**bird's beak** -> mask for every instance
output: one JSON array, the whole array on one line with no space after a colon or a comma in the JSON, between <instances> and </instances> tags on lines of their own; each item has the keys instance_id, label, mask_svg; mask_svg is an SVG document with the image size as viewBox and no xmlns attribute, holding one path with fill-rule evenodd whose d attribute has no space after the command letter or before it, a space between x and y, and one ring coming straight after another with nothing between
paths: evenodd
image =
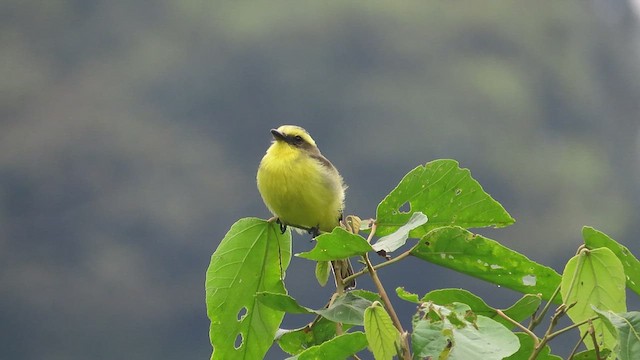
<instances>
[{"instance_id":1,"label":"bird's beak","mask_svg":"<svg viewBox=\"0 0 640 360\"><path fill-rule=\"evenodd\" d=\"M270 130L272 135L276 141L286 141L284 134L279 131L276 129L272 129Z\"/></svg>"}]
</instances>

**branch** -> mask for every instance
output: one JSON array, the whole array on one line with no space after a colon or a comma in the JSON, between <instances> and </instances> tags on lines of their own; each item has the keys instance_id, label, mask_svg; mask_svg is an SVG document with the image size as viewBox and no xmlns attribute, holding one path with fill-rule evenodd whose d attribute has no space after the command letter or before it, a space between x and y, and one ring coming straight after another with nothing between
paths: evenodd
<instances>
[{"instance_id":1,"label":"branch","mask_svg":"<svg viewBox=\"0 0 640 360\"><path fill-rule=\"evenodd\" d=\"M568 357L568 360L572 360L579 347L582 343L586 337L589 333L590 332L585 332L582 336L578 341L572 350Z\"/></svg>"},{"instance_id":2,"label":"branch","mask_svg":"<svg viewBox=\"0 0 640 360\"><path fill-rule=\"evenodd\" d=\"M392 264L405 258L409 256L414 248L407 251L402 253L396 257L381 263L373 266L373 269L376 270ZM369 273L369 270L366 266L364 269L353 274L343 279L344 282L347 283L353 279L357 278L365 274Z\"/></svg>"},{"instance_id":3,"label":"branch","mask_svg":"<svg viewBox=\"0 0 640 360\"><path fill-rule=\"evenodd\" d=\"M588 331L587 331L590 335L592 339L596 355L596 358L599 360L601 359L598 343L598 342L596 338L595 331L592 323L590 319L589 322L590 325Z\"/></svg>"},{"instance_id":4,"label":"branch","mask_svg":"<svg viewBox=\"0 0 640 360\"><path fill-rule=\"evenodd\" d=\"M403 340L402 351L404 359L409 360L412 358L409 349L409 345L403 328L401 323L379 278L369 259L368 254L364 254L363 258L366 264L372 279L384 304L391 318L394 325L400 333Z\"/></svg>"},{"instance_id":5,"label":"branch","mask_svg":"<svg viewBox=\"0 0 640 360\"><path fill-rule=\"evenodd\" d=\"M510 322L526 333L528 335L534 340L534 344L537 346L540 341L540 339L530 330L526 327L521 324L508 316L501 310L497 309L496 311L499 316Z\"/></svg>"},{"instance_id":6,"label":"branch","mask_svg":"<svg viewBox=\"0 0 640 360\"><path fill-rule=\"evenodd\" d=\"M560 284L559 284L553 293L550 299L545 305L540 313L535 316L534 317L528 327L529 330L534 330L535 327L540 324L540 323L545 316L552 303L554 298L556 297L559 292L561 287Z\"/></svg>"},{"instance_id":7,"label":"branch","mask_svg":"<svg viewBox=\"0 0 640 360\"><path fill-rule=\"evenodd\" d=\"M409 348L409 346L405 332L390 300L377 274L376 270L373 266L367 254L365 252L363 259L367 267L368 271L389 314L395 327L399 332L401 336L403 344L402 345L402 355L405 360L411 360L412 358ZM374 223L369 236L368 241L372 239L376 229L376 224Z\"/></svg>"}]
</instances>

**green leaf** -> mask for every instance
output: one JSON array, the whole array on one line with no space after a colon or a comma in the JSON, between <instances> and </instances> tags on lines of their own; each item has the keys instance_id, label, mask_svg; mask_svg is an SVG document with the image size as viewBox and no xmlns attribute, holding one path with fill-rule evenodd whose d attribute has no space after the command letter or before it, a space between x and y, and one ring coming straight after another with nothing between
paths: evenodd
<instances>
[{"instance_id":1,"label":"green leaf","mask_svg":"<svg viewBox=\"0 0 640 360\"><path fill-rule=\"evenodd\" d=\"M640 312L616 313L612 311L603 311L594 309L600 318L616 338L618 346L614 350L619 360L629 360L640 359Z\"/></svg>"},{"instance_id":2,"label":"green leaf","mask_svg":"<svg viewBox=\"0 0 640 360\"><path fill-rule=\"evenodd\" d=\"M380 295L377 293L361 289L357 289L349 291L352 295L357 295L355 296L361 297L372 302L377 301L382 301Z\"/></svg>"},{"instance_id":3,"label":"green leaf","mask_svg":"<svg viewBox=\"0 0 640 360\"><path fill-rule=\"evenodd\" d=\"M337 227L330 233L326 233L321 235L316 238L317 244L311 251L297 254L295 256L317 261L328 261L332 260L345 259L352 256L361 255L373 250L370 244L362 237L358 235L350 233L341 228Z\"/></svg>"},{"instance_id":4,"label":"green leaf","mask_svg":"<svg viewBox=\"0 0 640 360\"><path fill-rule=\"evenodd\" d=\"M520 347L517 352L506 358L503 360L528 360L533 352L535 345L533 339L525 333L515 333L520 342ZM558 356L550 354L550 349L548 345L545 345L536 358L536 360L562 360L562 358Z\"/></svg>"},{"instance_id":5,"label":"green leaf","mask_svg":"<svg viewBox=\"0 0 640 360\"><path fill-rule=\"evenodd\" d=\"M394 326L390 317L382 305L376 301L364 311L364 327L370 350L373 353L376 360L392 359L397 352L396 347L400 335L398 331Z\"/></svg>"},{"instance_id":6,"label":"green leaf","mask_svg":"<svg viewBox=\"0 0 640 360\"><path fill-rule=\"evenodd\" d=\"M471 309L467 306L455 303L451 305L442 306L431 303L426 303L421 308L421 312L424 316L414 316L414 330L412 336L412 346L415 357L423 358L431 356L435 359L442 358L453 360L482 359L490 360L495 359L502 359L516 352L519 347L518 337L499 323L489 318L480 315L470 316Z\"/></svg>"},{"instance_id":7,"label":"green leaf","mask_svg":"<svg viewBox=\"0 0 640 360\"><path fill-rule=\"evenodd\" d=\"M427 293L420 301L425 302L429 301L441 305L446 305L456 303L462 303L468 305L475 314L488 317L500 323L507 328L512 328L513 324L507 320L499 316L496 309L485 303L483 299L468 291L463 289L439 289ZM515 321L520 322L533 314L541 302L541 298L536 295L530 295L526 295L509 308L503 311L508 316Z\"/></svg>"},{"instance_id":8,"label":"green leaf","mask_svg":"<svg viewBox=\"0 0 640 360\"><path fill-rule=\"evenodd\" d=\"M396 293L398 297L406 301L414 303L419 303L420 301L419 297L417 294L411 293L407 291L402 287L398 287L397 289L396 287Z\"/></svg>"},{"instance_id":9,"label":"green leaf","mask_svg":"<svg viewBox=\"0 0 640 360\"><path fill-rule=\"evenodd\" d=\"M356 295L351 292L348 292L336 298L334 302L328 308L324 309L316 310L317 313L332 321L361 326L364 324L364 313L365 309L371 306L372 302L362 297Z\"/></svg>"},{"instance_id":10,"label":"green leaf","mask_svg":"<svg viewBox=\"0 0 640 360\"><path fill-rule=\"evenodd\" d=\"M414 357L425 358L432 358L439 359L441 353L445 352L451 340L449 335L451 331L444 331L446 330L444 321L437 322L424 319L419 319L414 316L413 327L413 331L411 335L411 344Z\"/></svg>"},{"instance_id":11,"label":"green leaf","mask_svg":"<svg viewBox=\"0 0 640 360\"><path fill-rule=\"evenodd\" d=\"M274 335L285 314L281 311L273 309L257 301L254 295L259 292L286 293L282 279L291 258L291 240L290 231L282 235L277 224L254 218L245 218L236 222L225 236L211 258L205 282L207 313L210 320L210 340L214 350L211 358L220 359L262 359L272 343Z\"/></svg>"},{"instance_id":12,"label":"green leaf","mask_svg":"<svg viewBox=\"0 0 640 360\"><path fill-rule=\"evenodd\" d=\"M439 305L450 305L456 303L461 303L467 305L476 315L483 315L488 317L492 317L496 314L495 309L486 304L481 298L466 290L462 289L439 289L430 292L421 298L420 302L432 302Z\"/></svg>"},{"instance_id":13,"label":"green leaf","mask_svg":"<svg viewBox=\"0 0 640 360\"><path fill-rule=\"evenodd\" d=\"M521 322L531 316L537 311L541 304L542 299L539 294L526 294L513 305L507 309L503 310L504 314L517 322ZM509 329L512 326L506 325Z\"/></svg>"},{"instance_id":14,"label":"green leaf","mask_svg":"<svg viewBox=\"0 0 640 360\"><path fill-rule=\"evenodd\" d=\"M604 349L599 349L599 358L597 355L595 349L587 350L575 354L572 360L594 360L607 359L611 353L610 349Z\"/></svg>"},{"instance_id":15,"label":"green leaf","mask_svg":"<svg viewBox=\"0 0 640 360\"><path fill-rule=\"evenodd\" d=\"M272 309L278 310L283 312L297 314L306 314L313 313L313 310L311 310L298 304L296 300L290 296L286 294L266 292L258 292L256 296L259 302L267 306Z\"/></svg>"},{"instance_id":16,"label":"green leaf","mask_svg":"<svg viewBox=\"0 0 640 360\"><path fill-rule=\"evenodd\" d=\"M626 281L627 286L636 293L640 295L640 261L630 252L628 248L620 244L605 234L591 227L583 227L583 236L585 243L589 249L594 249L602 247L605 247L611 250L618 258L622 262L627 280Z\"/></svg>"},{"instance_id":17,"label":"green leaf","mask_svg":"<svg viewBox=\"0 0 640 360\"><path fill-rule=\"evenodd\" d=\"M421 239L420 243L412 250L411 254L419 258L490 282L502 286L527 294L542 294L543 299L549 300L560 282L560 276L552 269L534 262L523 255L483 236L474 234L460 227L443 227L431 231Z\"/></svg>"},{"instance_id":18,"label":"green leaf","mask_svg":"<svg viewBox=\"0 0 640 360\"><path fill-rule=\"evenodd\" d=\"M377 235L382 236L390 234L408 222L413 213L418 211L428 216L429 220L426 224L410 232L412 237L421 237L431 229L443 226L458 225L465 228L494 226L503 227L510 225L515 221L498 202L485 192L477 181L472 178L468 169L461 169L456 161L444 159L432 161L423 166L419 166L407 174L396 187L378 206L376 214ZM409 210L403 210L408 204Z\"/></svg>"},{"instance_id":19,"label":"green leaf","mask_svg":"<svg viewBox=\"0 0 640 360\"><path fill-rule=\"evenodd\" d=\"M578 254L568 261L563 273L561 288L562 300L567 304L577 303L566 312L574 323L582 322L597 315L592 306L602 310L610 310L614 312L626 312L625 276L622 264L612 251L607 248L602 248L591 250L583 248ZM600 347L613 348L616 342L615 337L603 322L594 322L593 324ZM584 342L588 349L594 348L593 341L587 337ZM585 324L579 327L582 335L588 330L589 325Z\"/></svg>"},{"instance_id":20,"label":"green leaf","mask_svg":"<svg viewBox=\"0 0 640 360\"><path fill-rule=\"evenodd\" d=\"M424 224L428 221L427 216L420 212L414 212L407 223L403 225L394 232L386 236L381 237L376 243L372 245L373 248L376 252L383 251L390 253L396 250L405 244L411 231Z\"/></svg>"},{"instance_id":21,"label":"green leaf","mask_svg":"<svg viewBox=\"0 0 640 360\"><path fill-rule=\"evenodd\" d=\"M330 270L330 262L328 261L318 261L316 264L315 271L315 275L318 282L321 286L325 286L328 281L329 277Z\"/></svg>"},{"instance_id":22,"label":"green leaf","mask_svg":"<svg viewBox=\"0 0 640 360\"><path fill-rule=\"evenodd\" d=\"M368 291L360 290L355 290L337 297L333 303L327 308L315 310L299 305L296 300L288 295L268 292L260 292L255 295L260 303L265 305L272 309L294 314L306 314L315 313L335 322L340 322L346 324L359 325L363 325L364 311L375 301L381 300L379 295Z\"/></svg>"},{"instance_id":23,"label":"green leaf","mask_svg":"<svg viewBox=\"0 0 640 360\"><path fill-rule=\"evenodd\" d=\"M321 318L312 324L312 326L306 326L300 329L288 330L280 329L275 338L281 349L289 354L294 355L299 353L313 346L322 344L336 336L336 323L325 318ZM346 331L351 326L347 324L343 324L342 328Z\"/></svg>"},{"instance_id":24,"label":"green leaf","mask_svg":"<svg viewBox=\"0 0 640 360\"><path fill-rule=\"evenodd\" d=\"M334 359L336 360L345 359L363 349L367 346L367 340L365 334L362 332L354 332L341 335L334 338L319 345L313 346L293 357L288 358L287 360L319 360Z\"/></svg>"}]
</instances>

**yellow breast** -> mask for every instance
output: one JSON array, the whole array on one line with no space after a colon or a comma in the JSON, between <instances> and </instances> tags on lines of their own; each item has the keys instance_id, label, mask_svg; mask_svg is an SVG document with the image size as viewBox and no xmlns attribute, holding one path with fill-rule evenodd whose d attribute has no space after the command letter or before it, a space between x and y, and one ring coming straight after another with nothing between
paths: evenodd
<instances>
[{"instance_id":1,"label":"yellow breast","mask_svg":"<svg viewBox=\"0 0 640 360\"><path fill-rule=\"evenodd\" d=\"M328 232L338 225L343 207L344 197L344 190L341 177L333 167L329 168L299 149L276 142L268 150L261 162L257 176L257 186L268 209L285 224L307 228L317 227L322 231Z\"/></svg>"}]
</instances>

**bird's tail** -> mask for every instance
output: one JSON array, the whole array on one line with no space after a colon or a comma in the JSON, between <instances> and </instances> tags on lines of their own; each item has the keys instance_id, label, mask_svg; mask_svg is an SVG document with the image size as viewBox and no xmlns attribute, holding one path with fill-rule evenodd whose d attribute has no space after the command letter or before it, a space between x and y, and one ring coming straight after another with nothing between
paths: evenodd
<instances>
[{"instance_id":1,"label":"bird's tail","mask_svg":"<svg viewBox=\"0 0 640 360\"><path fill-rule=\"evenodd\" d=\"M337 280L339 275L342 280L354 274L353 268L349 259L343 259L341 260L335 260L331 262L333 270ZM356 287L356 283L355 279L351 279L351 280L343 284L345 290L353 289ZM336 285L339 286L339 284Z\"/></svg>"}]
</instances>

